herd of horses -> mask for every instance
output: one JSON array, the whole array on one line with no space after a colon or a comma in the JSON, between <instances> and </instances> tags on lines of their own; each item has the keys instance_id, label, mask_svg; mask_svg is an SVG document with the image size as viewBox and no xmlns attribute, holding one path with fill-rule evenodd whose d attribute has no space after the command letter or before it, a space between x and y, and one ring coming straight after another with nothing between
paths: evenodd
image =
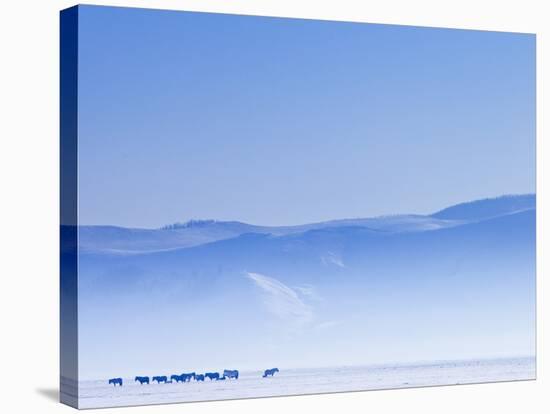
<instances>
[{"instance_id":1,"label":"herd of horses","mask_svg":"<svg viewBox=\"0 0 550 414\"><path fill-rule=\"evenodd\" d=\"M156 381L159 384L163 383L166 384L175 382L176 383L183 382L181 383L189 382L192 380L204 382L206 377L211 381L219 381L229 379L239 379L239 370L224 370L222 376L217 372L208 372L204 374L196 374L195 372L178 374L171 375L169 379L167 376L153 376L150 380L150 376L136 376L134 382L139 382L140 385L149 384ZM112 384L114 386L123 386L123 378L112 378L108 380L108 384ZM274 374L279 372L278 368L264 370L263 378L270 376L274 376Z\"/></svg>"}]
</instances>

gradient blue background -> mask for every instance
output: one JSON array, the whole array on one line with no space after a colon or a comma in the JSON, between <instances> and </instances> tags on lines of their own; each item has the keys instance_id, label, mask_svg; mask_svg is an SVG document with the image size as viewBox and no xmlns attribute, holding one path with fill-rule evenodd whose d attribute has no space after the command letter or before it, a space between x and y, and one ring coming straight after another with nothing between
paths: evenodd
<instances>
[{"instance_id":1,"label":"gradient blue background","mask_svg":"<svg viewBox=\"0 0 550 414\"><path fill-rule=\"evenodd\" d=\"M79 91L79 224L111 224L149 228L193 218L208 218L276 225L395 213L430 213L458 202L504 194L535 192L535 35L268 18L83 6L80 10Z\"/></svg>"}]
</instances>

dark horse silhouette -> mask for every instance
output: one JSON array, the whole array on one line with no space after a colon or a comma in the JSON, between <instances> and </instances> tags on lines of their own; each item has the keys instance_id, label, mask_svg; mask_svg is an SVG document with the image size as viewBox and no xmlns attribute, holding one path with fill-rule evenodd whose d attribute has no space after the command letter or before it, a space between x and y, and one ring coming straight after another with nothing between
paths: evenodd
<instances>
[{"instance_id":1,"label":"dark horse silhouette","mask_svg":"<svg viewBox=\"0 0 550 414\"><path fill-rule=\"evenodd\" d=\"M191 372L193 373L185 373L181 374L181 375L183 382L189 382L192 380L190 379L195 379L196 375L195 372Z\"/></svg>"},{"instance_id":2,"label":"dark horse silhouette","mask_svg":"<svg viewBox=\"0 0 550 414\"><path fill-rule=\"evenodd\" d=\"M184 382L184 379L182 375L172 375L170 378L171 381L176 381L177 383L182 382Z\"/></svg>"},{"instance_id":3,"label":"dark horse silhouette","mask_svg":"<svg viewBox=\"0 0 550 414\"><path fill-rule=\"evenodd\" d=\"M154 376L152 379L153 383L155 381L160 384L161 382L166 383L168 382L167 376Z\"/></svg>"},{"instance_id":4,"label":"dark horse silhouette","mask_svg":"<svg viewBox=\"0 0 550 414\"><path fill-rule=\"evenodd\" d=\"M149 377L147 376L136 376L135 378L135 382L140 382L141 385L145 384L149 384Z\"/></svg>"},{"instance_id":5,"label":"dark horse silhouette","mask_svg":"<svg viewBox=\"0 0 550 414\"><path fill-rule=\"evenodd\" d=\"M195 376L195 380L198 381L204 381L205 379L205 375L201 374L198 374Z\"/></svg>"},{"instance_id":6,"label":"dark horse silhouette","mask_svg":"<svg viewBox=\"0 0 550 414\"><path fill-rule=\"evenodd\" d=\"M108 382L109 384L113 384L115 387L117 384L121 386L123 385L123 381L122 378L111 378L113 379L109 379Z\"/></svg>"},{"instance_id":7,"label":"dark horse silhouette","mask_svg":"<svg viewBox=\"0 0 550 414\"><path fill-rule=\"evenodd\" d=\"M216 373L209 372L204 374L205 377L210 379L211 380L218 380L220 377L219 373L215 372Z\"/></svg>"},{"instance_id":8,"label":"dark horse silhouette","mask_svg":"<svg viewBox=\"0 0 550 414\"><path fill-rule=\"evenodd\" d=\"M274 376L275 373L280 371L279 370L278 368L271 368L273 369L269 369L265 370L263 377Z\"/></svg>"},{"instance_id":9,"label":"dark horse silhouette","mask_svg":"<svg viewBox=\"0 0 550 414\"><path fill-rule=\"evenodd\" d=\"M229 378L229 379L233 378L238 379L239 375L239 374L238 370L224 370L223 376Z\"/></svg>"}]
</instances>

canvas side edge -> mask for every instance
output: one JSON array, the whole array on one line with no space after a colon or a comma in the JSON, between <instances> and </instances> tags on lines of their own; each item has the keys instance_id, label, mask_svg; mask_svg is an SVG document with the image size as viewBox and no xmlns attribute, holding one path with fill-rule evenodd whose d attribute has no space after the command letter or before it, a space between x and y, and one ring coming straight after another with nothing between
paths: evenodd
<instances>
[{"instance_id":1,"label":"canvas side edge","mask_svg":"<svg viewBox=\"0 0 550 414\"><path fill-rule=\"evenodd\" d=\"M78 112L78 6L60 11L60 395L60 402L78 409L78 250L77 227L78 221L77 208Z\"/></svg>"}]
</instances>

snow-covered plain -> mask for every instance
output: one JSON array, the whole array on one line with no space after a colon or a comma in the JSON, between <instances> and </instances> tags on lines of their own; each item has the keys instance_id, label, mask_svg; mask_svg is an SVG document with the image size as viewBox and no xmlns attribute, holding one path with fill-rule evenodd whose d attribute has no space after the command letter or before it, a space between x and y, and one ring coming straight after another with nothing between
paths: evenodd
<instances>
[{"instance_id":1,"label":"snow-covered plain","mask_svg":"<svg viewBox=\"0 0 550 414\"><path fill-rule=\"evenodd\" d=\"M280 372L273 377L263 378L260 371L242 372L238 380L213 381L181 383L140 385L131 378L125 378L123 387L108 385L107 380L83 381L79 383L79 408L93 408L201 401L336 392L389 389L429 386L463 384L536 379L536 358L526 358L456 361L445 361L400 365L376 365L357 367L344 367L309 369L286 369L282 366Z\"/></svg>"}]
</instances>

